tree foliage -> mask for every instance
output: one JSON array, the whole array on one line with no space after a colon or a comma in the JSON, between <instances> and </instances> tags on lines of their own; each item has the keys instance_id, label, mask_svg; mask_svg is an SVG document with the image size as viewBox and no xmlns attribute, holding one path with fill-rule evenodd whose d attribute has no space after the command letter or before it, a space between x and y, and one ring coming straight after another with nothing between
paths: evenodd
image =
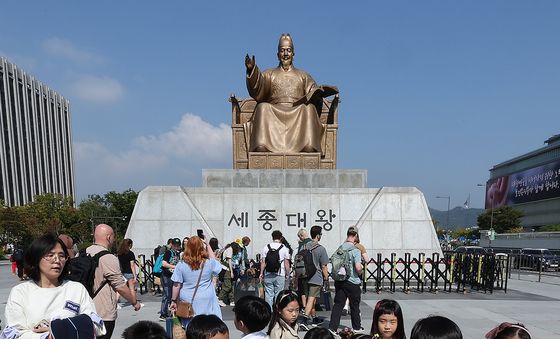
<instances>
[{"instance_id":1,"label":"tree foliage","mask_svg":"<svg viewBox=\"0 0 560 339\"><path fill-rule=\"evenodd\" d=\"M537 229L538 232L559 232L560 230L560 224L549 224L551 225L546 225L542 226Z\"/></svg>"},{"instance_id":2,"label":"tree foliage","mask_svg":"<svg viewBox=\"0 0 560 339\"><path fill-rule=\"evenodd\" d=\"M93 227L100 223L106 223L113 227L118 238L122 238L125 233L137 199L138 193L129 189L121 193L112 191L102 196L98 195L92 195L80 203L76 209L71 198L49 193L35 196L34 201L24 206L14 207L0 206L0 231L2 243L20 244L26 246L35 238L47 232L63 233L72 236L76 241L86 245L92 242Z\"/></svg>"},{"instance_id":3,"label":"tree foliage","mask_svg":"<svg viewBox=\"0 0 560 339\"><path fill-rule=\"evenodd\" d=\"M480 229L484 230L488 230L491 226L498 233L504 233L513 232L517 230L521 227L521 219L524 215L523 212L508 206L503 207L487 210L478 216L477 223Z\"/></svg>"}]
</instances>

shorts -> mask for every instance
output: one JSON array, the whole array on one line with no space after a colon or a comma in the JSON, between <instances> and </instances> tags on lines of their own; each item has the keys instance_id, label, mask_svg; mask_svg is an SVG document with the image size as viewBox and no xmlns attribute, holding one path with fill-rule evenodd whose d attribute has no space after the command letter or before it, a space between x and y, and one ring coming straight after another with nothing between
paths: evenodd
<instances>
[{"instance_id":1,"label":"shorts","mask_svg":"<svg viewBox=\"0 0 560 339\"><path fill-rule=\"evenodd\" d=\"M126 281L133 279L134 279L134 275L131 273L123 273L123 275Z\"/></svg>"},{"instance_id":2,"label":"shorts","mask_svg":"<svg viewBox=\"0 0 560 339\"><path fill-rule=\"evenodd\" d=\"M307 279L302 279L303 290L303 294L309 297L313 297L317 298L321 295L322 285L317 285L309 283Z\"/></svg>"}]
</instances>

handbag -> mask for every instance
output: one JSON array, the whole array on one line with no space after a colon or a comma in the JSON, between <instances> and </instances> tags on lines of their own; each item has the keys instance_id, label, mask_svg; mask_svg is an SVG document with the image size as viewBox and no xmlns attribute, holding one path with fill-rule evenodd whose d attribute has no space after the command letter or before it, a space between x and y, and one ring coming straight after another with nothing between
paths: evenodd
<instances>
[{"instance_id":1,"label":"handbag","mask_svg":"<svg viewBox=\"0 0 560 339\"><path fill-rule=\"evenodd\" d=\"M180 300L177 301L177 306L176 315L179 317L187 319L194 317L195 313L192 304L193 302L198 289L202 274L205 262L203 262L200 269L200 273L197 282L193 295L191 302Z\"/></svg>"}]
</instances>

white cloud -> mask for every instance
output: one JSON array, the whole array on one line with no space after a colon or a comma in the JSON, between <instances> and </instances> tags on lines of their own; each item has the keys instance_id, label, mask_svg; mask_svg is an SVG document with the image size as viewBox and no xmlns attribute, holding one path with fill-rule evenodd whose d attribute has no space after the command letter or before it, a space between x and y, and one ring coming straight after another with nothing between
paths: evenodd
<instances>
[{"instance_id":1,"label":"white cloud","mask_svg":"<svg viewBox=\"0 0 560 339\"><path fill-rule=\"evenodd\" d=\"M179 124L170 131L156 136L147 136L137 138L133 143L148 152L160 152L175 158L182 158L203 157L209 160L217 160L222 159L226 156L228 151L231 152L231 127L223 123L218 126L214 126L202 120L199 116L187 113L182 118Z\"/></svg>"},{"instance_id":2,"label":"white cloud","mask_svg":"<svg viewBox=\"0 0 560 339\"><path fill-rule=\"evenodd\" d=\"M177 125L169 131L156 136L147 136L139 137L132 141L129 148L121 152L117 152L99 143L74 142L76 180L78 201L89 194L98 193L102 194L112 190L123 190L129 188L139 190L149 185L186 185L195 180L199 181L201 177L201 169L218 166L224 168L231 166L231 128L225 124L213 125L192 114L185 114Z\"/></svg>"},{"instance_id":3,"label":"white cloud","mask_svg":"<svg viewBox=\"0 0 560 339\"><path fill-rule=\"evenodd\" d=\"M86 64L90 63L99 64L105 61L103 57L94 53L89 52L78 48L73 45L70 41L62 39L57 37L46 39L42 44L43 49L49 54L53 56L60 57L70 60L77 63Z\"/></svg>"},{"instance_id":4,"label":"white cloud","mask_svg":"<svg viewBox=\"0 0 560 339\"><path fill-rule=\"evenodd\" d=\"M79 98L88 101L100 103L108 103L116 101L124 95L124 87L116 80L107 76L97 76L87 74L83 75L80 75L72 84L69 90Z\"/></svg>"}]
</instances>

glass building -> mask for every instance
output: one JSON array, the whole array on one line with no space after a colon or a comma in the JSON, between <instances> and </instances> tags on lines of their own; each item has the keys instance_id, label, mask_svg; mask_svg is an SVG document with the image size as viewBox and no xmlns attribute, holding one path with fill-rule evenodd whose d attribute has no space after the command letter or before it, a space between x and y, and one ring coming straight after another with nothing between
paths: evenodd
<instances>
[{"instance_id":1,"label":"glass building","mask_svg":"<svg viewBox=\"0 0 560 339\"><path fill-rule=\"evenodd\" d=\"M70 110L69 101L7 60L1 56L0 62L0 197L7 206L23 205L33 200L36 194L57 193L67 196L74 197L75 190L72 145Z\"/></svg>"}]
</instances>

